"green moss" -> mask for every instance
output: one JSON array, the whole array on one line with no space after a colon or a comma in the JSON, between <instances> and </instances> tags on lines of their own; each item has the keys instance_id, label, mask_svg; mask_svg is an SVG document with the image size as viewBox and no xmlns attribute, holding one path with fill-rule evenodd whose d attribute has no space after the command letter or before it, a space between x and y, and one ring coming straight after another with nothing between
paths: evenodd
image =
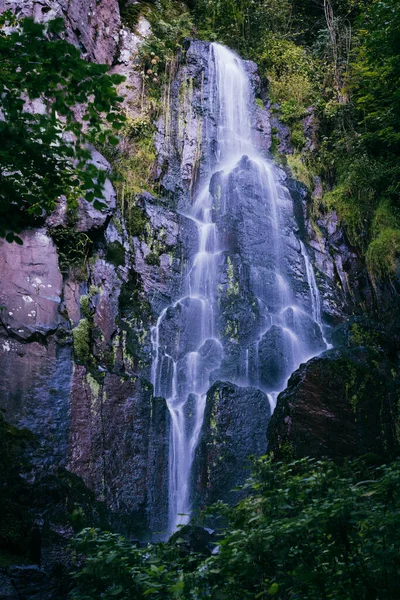
<instances>
[{"instance_id":1,"label":"green moss","mask_svg":"<svg viewBox=\"0 0 400 600\"><path fill-rule=\"evenodd\" d=\"M91 285L90 285L89 289L89 293L90 297L92 297L101 292L101 288L97 286Z\"/></svg>"},{"instance_id":2,"label":"green moss","mask_svg":"<svg viewBox=\"0 0 400 600\"><path fill-rule=\"evenodd\" d=\"M295 148L300 151L304 146L306 142L306 140L303 129L302 123L298 123L292 128L291 132L291 136L290 139L293 146Z\"/></svg>"},{"instance_id":3,"label":"green moss","mask_svg":"<svg viewBox=\"0 0 400 600\"><path fill-rule=\"evenodd\" d=\"M289 167L293 177L297 180L301 182L310 190L312 190L314 182L313 174L309 167L304 160L304 158L299 152L294 152L293 154L287 156L287 163Z\"/></svg>"},{"instance_id":4,"label":"green moss","mask_svg":"<svg viewBox=\"0 0 400 600\"><path fill-rule=\"evenodd\" d=\"M353 323L350 329L350 341L351 345L356 346L367 346L371 348L378 349L380 348L379 343L379 337L377 333L368 329L360 323Z\"/></svg>"},{"instance_id":5,"label":"green moss","mask_svg":"<svg viewBox=\"0 0 400 600\"><path fill-rule=\"evenodd\" d=\"M135 273L131 271L129 281L123 284L119 298L119 311L120 319L119 323L122 331L121 341L122 349L124 356L124 361L130 363L131 367L137 366L138 362L142 361L144 365L148 365L151 358L146 348L148 334L150 329L149 324L151 316L151 309L146 297L141 291L141 286Z\"/></svg>"},{"instance_id":6,"label":"green moss","mask_svg":"<svg viewBox=\"0 0 400 600\"><path fill-rule=\"evenodd\" d=\"M224 333L226 337L230 339L231 342L237 342L239 338L239 330L238 323L236 319L227 319L226 325Z\"/></svg>"},{"instance_id":7,"label":"green moss","mask_svg":"<svg viewBox=\"0 0 400 600\"><path fill-rule=\"evenodd\" d=\"M112 222L115 228L119 234L120 235L122 236L124 233L124 229L120 219L115 215L112 218Z\"/></svg>"},{"instance_id":8,"label":"green moss","mask_svg":"<svg viewBox=\"0 0 400 600\"><path fill-rule=\"evenodd\" d=\"M235 277L233 264L229 256L228 255L227 262L227 268L228 282L227 295L230 296L238 296L239 294L239 284Z\"/></svg>"},{"instance_id":9,"label":"green moss","mask_svg":"<svg viewBox=\"0 0 400 600\"><path fill-rule=\"evenodd\" d=\"M157 266L161 265L160 264L160 258L158 254L154 252L151 252L146 256L145 261L148 265Z\"/></svg>"},{"instance_id":10,"label":"green moss","mask_svg":"<svg viewBox=\"0 0 400 600\"><path fill-rule=\"evenodd\" d=\"M92 314L93 310L93 309L91 305L89 296L85 295L84 295L80 297L80 304L81 312L85 318L90 318Z\"/></svg>"},{"instance_id":11,"label":"green moss","mask_svg":"<svg viewBox=\"0 0 400 600\"><path fill-rule=\"evenodd\" d=\"M120 266L125 266L125 250L122 244L117 241L115 241L107 245L106 254L106 260L112 264L117 267Z\"/></svg>"},{"instance_id":12,"label":"green moss","mask_svg":"<svg viewBox=\"0 0 400 600\"><path fill-rule=\"evenodd\" d=\"M135 237L141 237L144 235L148 221L146 216L142 208L131 202L128 207L126 218L127 227L130 234Z\"/></svg>"},{"instance_id":13,"label":"green moss","mask_svg":"<svg viewBox=\"0 0 400 600\"><path fill-rule=\"evenodd\" d=\"M79 362L83 364L87 364L92 361L91 352L91 338L92 326L88 318L83 318L76 327L72 330L73 340L73 344L75 359Z\"/></svg>"},{"instance_id":14,"label":"green moss","mask_svg":"<svg viewBox=\"0 0 400 600\"><path fill-rule=\"evenodd\" d=\"M326 206L330 210L335 210L338 214L339 218L345 223L347 232L352 243L365 248L365 240L361 237L360 233L365 225L365 214L361 203L358 204L351 201L352 195L350 189L344 183L338 185L331 191L324 194L323 200Z\"/></svg>"},{"instance_id":15,"label":"green moss","mask_svg":"<svg viewBox=\"0 0 400 600\"><path fill-rule=\"evenodd\" d=\"M90 374L87 374L86 378L89 386L91 390L94 400L96 400L99 398L100 390L100 385L96 379Z\"/></svg>"},{"instance_id":16,"label":"green moss","mask_svg":"<svg viewBox=\"0 0 400 600\"><path fill-rule=\"evenodd\" d=\"M270 150L271 154L274 158L277 157L279 145L279 140L278 133L277 129L273 128L272 131L271 141L271 145Z\"/></svg>"},{"instance_id":17,"label":"green moss","mask_svg":"<svg viewBox=\"0 0 400 600\"><path fill-rule=\"evenodd\" d=\"M400 229L387 228L380 232L376 238L369 244L366 254L366 259L369 270L373 276L380 278L387 276L391 276L395 275L397 269L400 252Z\"/></svg>"},{"instance_id":18,"label":"green moss","mask_svg":"<svg viewBox=\"0 0 400 600\"><path fill-rule=\"evenodd\" d=\"M259 108L264 109L264 104L261 98L256 98L256 104Z\"/></svg>"}]
</instances>

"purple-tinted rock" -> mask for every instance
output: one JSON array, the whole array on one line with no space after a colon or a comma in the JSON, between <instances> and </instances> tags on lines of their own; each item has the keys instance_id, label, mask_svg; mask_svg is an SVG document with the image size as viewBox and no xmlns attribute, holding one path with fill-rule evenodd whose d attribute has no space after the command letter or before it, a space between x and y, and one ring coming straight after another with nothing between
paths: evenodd
<instances>
[{"instance_id":1,"label":"purple-tinted rock","mask_svg":"<svg viewBox=\"0 0 400 600\"><path fill-rule=\"evenodd\" d=\"M119 39L120 17L118 0L1 0L0 5L0 12L11 9L19 18L26 17L34 17L36 21L43 22L62 16L65 20L68 41L78 46L85 57L96 62L111 64L115 55Z\"/></svg>"},{"instance_id":2,"label":"purple-tinted rock","mask_svg":"<svg viewBox=\"0 0 400 600\"><path fill-rule=\"evenodd\" d=\"M25 340L35 333L45 334L56 329L64 321L60 313L62 290L62 277L58 264L58 256L56 246L45 230L31 230L23 232L20 236L23 242L21 246L15 243L10 244L0 238L0 286L1 322L7 333L14 335Z\"/></svg>"}]
</instances>

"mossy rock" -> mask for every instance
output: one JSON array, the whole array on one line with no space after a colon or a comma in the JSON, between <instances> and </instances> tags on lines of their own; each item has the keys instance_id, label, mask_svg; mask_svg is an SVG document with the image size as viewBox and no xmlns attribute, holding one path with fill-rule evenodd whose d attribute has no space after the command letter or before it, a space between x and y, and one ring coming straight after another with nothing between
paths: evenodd
<instances>
[{"instance_id":1,"label":"mossy rock","mask_svg":"<svg viewBox=\"0 0 400 600\"><path fill-rule=\"evenodd\" d=\"M331 350L301 366L290 378L287 389L279 395L276 408L268 428L269 447L278 459L283 459L285 449L289 444L295 458L307 456L320 457L325 456L340 460L370 453L385 457L392 457L399 451L398 426L398 399L400 395L400 380L389 357L381 351L366 347L356 347Z\"/></svg>"},{"instance_id":2,"label":"mossy rock","mask_svg":"<svg viewBox=\"0 0 400 600\"><path fill-rule=\"evenodd\" d=\"M92 361L91 348L92 325L89 319L85 316L72 331L74 353L76 361L83 364L88 364Z\"/></svg>"},{"instance_id":3,"label":"mossy rock","mask_svg":"<svg viewBox=\"0 0 400 600\"><path fill-rule=\"evenodd\" d=\"M125 250L122 244L118 241L114 241L107 245L106 254L106 260L110 263L117 267L120 266L125 266Z\"/></svg>"},{"instance_id":4,"label":"mossy rock","mask_svg":"<svg viewBox=\"0 0 400 600\"><path fill-rule=\"evenodd\" d=\"M151 252L146 256L145 261L146 263L151 266L159 266L160 264L160 258L158 254L154 252Z\"/></svg>"}]
</instances>

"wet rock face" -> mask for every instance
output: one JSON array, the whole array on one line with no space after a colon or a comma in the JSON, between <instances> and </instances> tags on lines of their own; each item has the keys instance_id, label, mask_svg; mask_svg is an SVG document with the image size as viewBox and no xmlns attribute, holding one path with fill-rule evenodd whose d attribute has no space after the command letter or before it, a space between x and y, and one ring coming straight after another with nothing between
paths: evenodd
<instances>
[{"instance_id":1,"label":"wet rock face","mask_svg":"<svg viewBox=\"0 0 400 600\"><path fill-rule=\"evenodd\" d=\"M62 465L80 476L86 484L108 507L112 524L126 533L144 536L147 530L164 531L166 518L168 419L164 400L154 400L148 381L151 348L148 339L151 311L145 292L153 292L155 301L162 296L161 282L173 280L175 271L170 269L170 255L164 262L163 251L171 252L177 241L177 218L171 218L168 210L154 205L154 199L143 199L143 212L152 225L152 236L164 240L160 252L160 266L147 265L136 244L140 244L145 254L153 242L149 232L146 242L133 241L134 253L130 255L125 230L117 216L110 222L111 214L93 214L86 203L81 204L77 220L87 235L94 237L93 254L86 277L71 270L62 276L59 266L59 251L46 229L22 232L23 246L1 242L1 297L0 367L4 375L0 380L1 404L10 423L30 429L40 441L32 453L33 466L41 471ZM64 224L60 215L53 215L51 232L62 230ZM118 244L118 257L109 249Z\"/></svg>"},{"instance_id":2,"label":"wet rock face","mask_svg":"<svg viewBox=\"0 0 400 600\"><path fill-rule=\"evenodd\" d=\"M215 163L217 148L217 125L211 110L211 102L216 92L215 86L212 86L212 75L209 67L210 43L199 40L188 40L184 55L181 59L178 70L167 93L166 102L166 114L159 120L156 141L158 156L158 175L165 190L182 209L192 203L195 192L201 185L204 176L208 171L211 160ZM251 134L256 147L266 156L271 143L271 131L268 112L256 105L249 115L251 122ZM252 87L256 94L260 92L260 81L256 64L251 61L244 61L244 66L249 76Z\"/></svg>"},{"instance_id":3,"label":"wet rock face","mask_svg":"<svg viewBox=\"0 0 400 600\"><path fill-rule=\"evenodd\" d=\"M18 339L25 340L36 334L40 336L56 330L64 321L60 314L62 279L58 264L58 258L56 246L45 230L35 230L22 234L23 245L9 244L4 240L0 240L0 279L1 283L0 298L2 309L0 317L2 327L9 334Z\"/></svg>"},{"instance_id":4,"label":"wet rock face","mask_svg":"<svg viewBox=\"0 0 400 600\"><path fill-rule=\"evenodd\" d=\"M231 491L234 487L244 482L248 475L249 455L261 456L267 449L266 431L270 415L270 407L267 395L254 388L242 388L230 383L218 381L208 390L204 422L197 450L193 471L193 504L198 508L221 499L231 503L239 496Z\"/></svg>"},{"instance_id":5,"label":"wet rock face","mask_svg":"<svg viewBox=\"0 0 400 600\"><path fill-rule=\"evenodd\" d=\"M70 406L70 390L73 367L71 345L58 345L55 339L50 339L47 344L33 343L22 343L11 338L0 338L0 366L2 374L0 382L1 408L5 410L6 418L12 423L27 428L35 433L40 441L40 446L35 449L32 460L36 466L49 467L53 465L66 465L68 456L68 437Z\"/></svg>"},{"instance_id":6,"label":"wet rock face","mask_svg":"<svg viewBox=\"0 0 400 600\"><path fill-rule=\"evenodd\" d=\"M65 20L68 41L79 47L84 57L95 62L111 64L115 55L119 40L120 18L118 0L0 0L0 12L11 9L19 18L26 17L33 17L36 21L43 22L62 16Z\"/></svg>"},{"instance_id":7,"label":"wet rock face","mask_svg":"<svg viewBox=\"0 0 400 600\"><path fill-rule=\"evenodd\" d=\"M328 323L336 325L346 319L353 313L367 312L372 315L376 310L376 296L364 263L351 246L335 212L329 212L319 218L314 228L308 219L306 223L307 233L311 250L314 254L314 262L323 305L323 316Z\"/></svg>"},{"instance_id":8,"label":"wet rock face","mask_svg":"<svg viewBox=\"0 0 400 600\"><path fill-rule=\"evenodd\" d=\"M69 322L63 313L62 296L63 281L59 268L56 245L44 230L22 232L23 246L0 241L0 302L2 306L0 317L0 367L3 374L0 382L1 396L1 405L10 421L28 428L37 433L41 441L41 448L35 459L50 464L65 464L67 456L67 445L69 410L69 392L72 373L72 353L68 338Z\"/></svg>"},{"instance_id":9,"label":"wet rock face","mask_svg":"<svg viewBox=\"0 0 400 600\"><path fill-rule=\"evenodd\" d=\"M150 507L156 516L151 524L155 527L161 525L166 508L166 499L163 491L167 485L167 464L164 459L168 435L167 411L164 400L152 398L150 386L139 379L134 380L115 374L106 374L100 383L82 367L76 367L72 385L71 412L71 428L69 468L78 474L115 515L111 517L120 529L144 536L149 525L146 511Z\"/></svg>"},{"instance_id":10,"label":"wet rock face","mask_svg":"<svg viewBox=\"0 0 400 600\"><path fill-rule=\"evenodd\" d=\"M361 346L352 348L343 348L331 350L301 366L290 379L287 389L280 394L276 408L268 428L269 447L277 458L313 456L319 458L326 456L338 459L372 453L384 456L393 456L399 448L398 429L399 417L397 403L400 383L393 362L381 351Z\"/></svg>"}]
</instances>

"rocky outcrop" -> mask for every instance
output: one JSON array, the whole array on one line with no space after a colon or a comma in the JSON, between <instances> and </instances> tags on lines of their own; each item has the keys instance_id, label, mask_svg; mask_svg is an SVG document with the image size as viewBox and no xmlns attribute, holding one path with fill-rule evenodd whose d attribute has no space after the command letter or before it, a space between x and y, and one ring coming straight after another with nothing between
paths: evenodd
<instances>
[{"instance_id":1,"label":"rocky outcrop","mask_svg":"<svg viewBox=\"0 0 400 600\"><path fill-rule=\"evenodd\" d=\"M291 377L287 389L280 396L268 429L269 448L277 459L292 457L297 458L308 456L341 459L371 453L386 457L394 456L399 448L399 425L398 402L400 383L396 366L382 350L369 345L331 350L301 366ZM355 340L361 341L356 334Z\"/></svg>"},{"instance_id":2,"label":"rocky outcrop","mask_svg":"<svg viewBox=\"0 0 400 600\"><path fill-rule=\"evenodd\" d=\"M112 523L122 531L144 536L148 530L162 530L165 525L168 423L165 401L153 398L150 376L151 348L149 336L152 314L148 298L158 307L169 290L169 281L178 278L179 261L176 257L178 218L149 195L137 200L137 210L141 215L138 230L128 232L116 206L116 193L109 179L105 186L106 210L99 211L82 199L73 217L63 198L42 229L22 231L23 246L0 243L1 280L0 291L0 365L5 376L1 380L2 406L10 423L29 428L41 443L32 451L34 469L53 472L58 464L77 474L106 506ZM42 22L61 16L65 19L67 40L79 46L85 59L113 64L113 71L129 76L119 92L126 93L124 107L131 116L136 116L142 99L141 84L135 61L139 46L150 32L148 22L141 17L135 33L121 26L117 0L94 1L34 0L25 2L2 0L0 11L12 9L18 17L32 17ZM110 171L110 164L92 147L92 162L99 168Z\"/></svg>"},{"instance_id":3,"label":"rocky outcrop","mask_svg":"<svg viewBox=\"0 0 400 600\"><path fill-rule=\"evenodd\" d=\"M121 531L144 536L148 530L161 531L165 528L167 505L167 464L169 423L164 399L154 399L150 382L151 345L149 334L153 307L159 307L162 300L180 278L179 260L176 256L178 223L176 215L156 203L154 197L144 195L139 202L143 217L143 229L131 241L114 208L98 215L85 202L80 205L77 222L90 243L91 260L80 265L68 265L70 246L64 242L70 238L73 246L83 232L70 230L62 218L54 216L50 230L30 230L22 233L23 245L2 243L0 247L1 265L1 314L0 351L2 406L9 421L16 425L27 427L41 442L32 452L33 465L41 470L63 465L81 477L85 483L108 508L111 522ZM158 259L154 265L145 261L150 253ZM61 273L60 262L68 268Z\"/></svg>"},{"instance_id":4,"label":"rocky outcrop","mask_svg":"<svg viewBox=\"0 0 400 600\"><path fill-rule=\"evenodd\" d=\"M0 298L2 309L0 318L2 329L0 333L0 361L2 376L0 383L2 400L1 404L6 413L8 419L37 433L41 442L40 454L46 462L66 464L69 414L69 392L73 368L72 363L71 346L68 342L68 320L63 313L62 296L63 280L59 269L56 245L44 229L22 233L23 245L9 244L4 241L0 242L1 286Z\"/></svg>"},{"instance_id":5,"label":"rocky outcrop","mask_svg":"<svg viewBox=\"0 0 400 600\"><path fill-rule=\"evenodd\" d=\"M310 246L314 253L315 267L317 272L318 282L321 294L325 319L332 324L338 324L346 314L366 312L372 315L375 311L375 296L373 286L369 278L364 262L351 246L344 230L335 212L333 211L321 215L314 224L307 220L307 233Z\"/></svg>"},{"instance_id":6,"label":"rocky outcrop","mask_svg":"<svg viewBox=\"0 0 400 600\"><path fill-rule=\"evenodd\" d=\"M193 488L194 504L198 509L219 500L225 500L232 504L238 497L238 493L231 490L245 481L249 474L250 456L259 456L266 453L267 447L266 431L270 415L270 405L267 395L255 388L241 388L231 383L218 381L208 390L203 426L198 445L193 470Z\"/></svg>"},{"instance_id":7,"label":"rocky outcrop","mask_svg":"<svg viewBox=\"0 0 400 600\"><path fill-rule=\"evenodd\" d=\"M112 64L119 42L119 32L121 25L118 0L23 0L0 0L0 12L11 9L19 18L26 17L33 17L36 21L43 22L59 17L64 17L68 41L79 47L84 57L95 62Z\"/></svg>"}]
</instances>

